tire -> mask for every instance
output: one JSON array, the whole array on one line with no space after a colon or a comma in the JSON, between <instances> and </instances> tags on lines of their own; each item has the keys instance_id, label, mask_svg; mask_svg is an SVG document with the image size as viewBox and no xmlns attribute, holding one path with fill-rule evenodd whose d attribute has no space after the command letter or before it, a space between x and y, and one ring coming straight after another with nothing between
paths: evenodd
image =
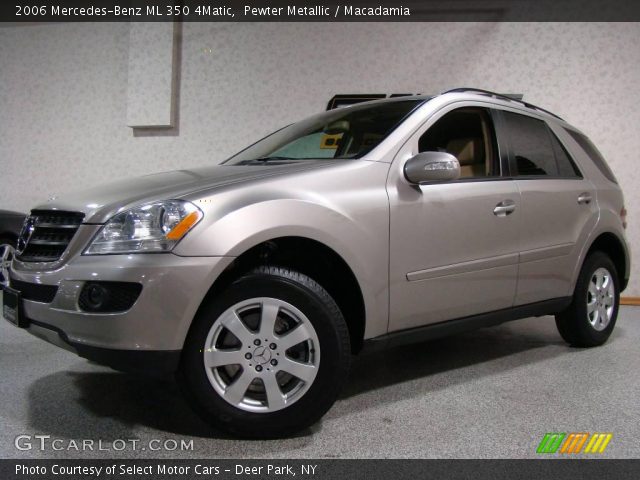
<instances>
[{"instance_id":1,"label":"tire","mask_svg":"<svg viewBox=\"0 0 640 480\"><path fill-rule=\"evenodd\" d=\"M585 260L577 281L572 302L566 310L556 316L556 324L560 334L565 341L575 347L592 347L604 344L612 333L616 323L619 307L619 297L620 293L618 275L616 268L609 256L601 251L594 251ZM596 286L598 282L602 283L601 287ZM595 308L588 306L595 304Z\"/></svg>"},{"instance_id":2,"label":"tire","mask_svg":"<svg viewBox=\"0 0 640 480\"><path fill-rule=\"evenodd\" d=\"M196 317L187 337L178 374L178 380L195 410L212 426L233 435L248 438L276 438L290 435L315 423L334 403L348 375L351 357L349 333L341 312L332 298L317 282L302 274L282 267L262 266L238 278L222 293L205 300ZM296 337L286 337L295 331ZM272 318L273 323L261 319ZM210 365L205 367L205 357Z\"/></svg>"}]
</instances>

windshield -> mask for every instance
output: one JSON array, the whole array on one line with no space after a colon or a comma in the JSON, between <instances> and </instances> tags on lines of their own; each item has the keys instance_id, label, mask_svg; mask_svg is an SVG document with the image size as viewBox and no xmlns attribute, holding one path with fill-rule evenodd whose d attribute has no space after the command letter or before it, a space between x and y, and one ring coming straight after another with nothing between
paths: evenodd
<instances>
[{"instance_id":1,"label":"windshield","mask_svg":"<svg viewBox=\"0 0 640 480\"><path fill-rule=\"evenodd\" d=\"M426 100L414 98L389 102L357 105L324 112L283 128L271 134L232 157L224 163L230 165L258 163L270 161L284 161L314 159L343 159L358 158L369 152L390 134L404 119L412 111Z\"/></svg>"}]
</instances>

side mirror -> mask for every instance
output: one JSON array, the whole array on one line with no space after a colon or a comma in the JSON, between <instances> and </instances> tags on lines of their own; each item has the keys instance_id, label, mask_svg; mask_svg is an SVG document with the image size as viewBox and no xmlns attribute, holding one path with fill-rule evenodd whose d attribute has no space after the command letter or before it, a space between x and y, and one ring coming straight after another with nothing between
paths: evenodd
<instances>
[{"instance_id":1,"label":"side mirror","mask_svg":"<svg viewBox=\"0 0 640 480\"><path fill-rule=\"evenodd\" d=\"M414 156L407 161L404 166L404 174L407 180L414 184L421 184L431 182L443 182L455 180L460 177L460 165L458 160L451 154L444 152L422 152Z\"/></svg>"}]
</instances>

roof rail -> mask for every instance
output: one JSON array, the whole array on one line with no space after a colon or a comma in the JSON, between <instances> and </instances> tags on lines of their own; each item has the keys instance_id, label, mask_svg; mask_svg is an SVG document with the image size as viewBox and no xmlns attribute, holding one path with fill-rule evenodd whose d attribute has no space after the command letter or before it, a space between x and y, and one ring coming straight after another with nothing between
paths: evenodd
<instances>
[{"instance_id":1,"label":"roof rail","mask_svg":"<svg viewBox=\"0 0 640 480\"><path fill-rule=\"evenodd\" d=\"M561 117L549 111L524 101L513 98L506 95L486 90L475 88L471 88L464 87L447 90L441 94L451 93L474 92L481 94L490 96L495 98L518 103L528 108L540 111L550 115L554 117L564 121Z\"/></svg>"}]
</instances>

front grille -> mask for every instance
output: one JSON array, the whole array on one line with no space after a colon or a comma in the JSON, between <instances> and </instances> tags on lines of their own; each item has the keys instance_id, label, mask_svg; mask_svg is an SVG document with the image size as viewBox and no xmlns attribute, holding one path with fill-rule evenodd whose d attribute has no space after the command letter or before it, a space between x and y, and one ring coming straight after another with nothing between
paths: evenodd
<instances>
[{"instance_id":1,"label":"front grille","mask_svg":"<svg viewBox=\"0 0 640 480\"><path fill-rule=\"evenodd\" d=\"M77 212L34 210L26 220L18 241L18 252L17 259L24 262L51 262L59 259L68 246L83 220L85 214Z\"/></svg>"},{"instance_id":2,"label":"front grille","mask_svg":"<svg viewBox=\"0 0 640 480\"><path fill-rule=\"evenodd\" d=\"M54 285L45 285L32 283L11 279L10 284L11 288L18 290L21 294L22 299L27 300L46 303L51 303L57 293L58 287Z\"/></svg>"}]
</instances>

